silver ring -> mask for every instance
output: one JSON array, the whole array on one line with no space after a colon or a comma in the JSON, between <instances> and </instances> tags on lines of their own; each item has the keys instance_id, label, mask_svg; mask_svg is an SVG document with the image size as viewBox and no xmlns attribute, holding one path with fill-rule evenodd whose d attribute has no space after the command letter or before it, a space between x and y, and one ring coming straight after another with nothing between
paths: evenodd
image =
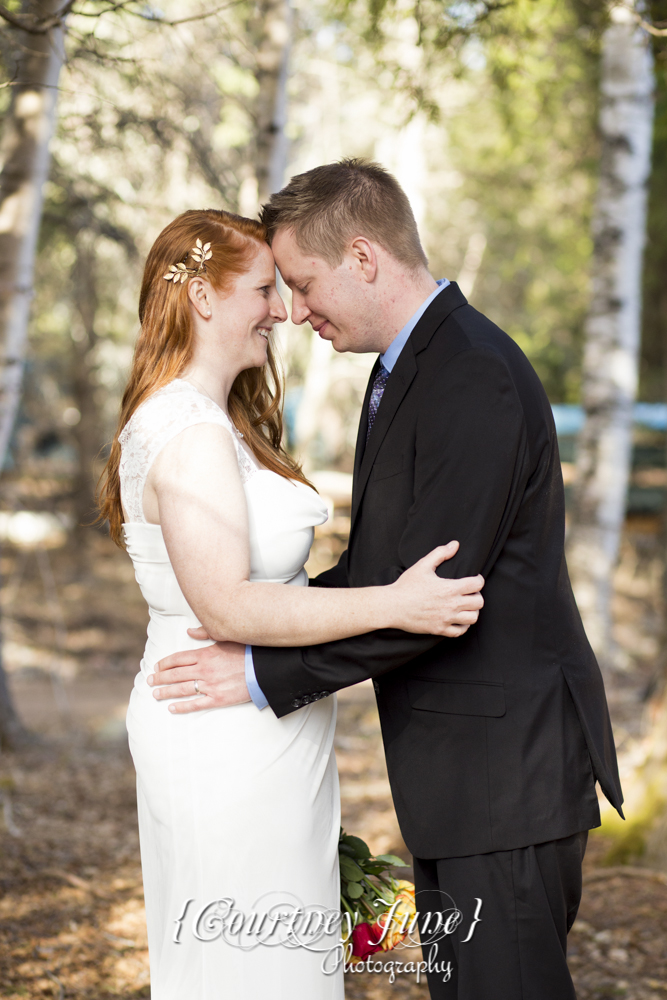
<instances>
[{"instance_id":1,"label":"silver ring","mask_svg":"<svg viewBox=\"0 0 667 1000\"><path fill-rule=\"evenodd\" d=\"M195 693L199 695L200 694L199 681L194 679L194 683Z\"/></svg>"}]
</instances>

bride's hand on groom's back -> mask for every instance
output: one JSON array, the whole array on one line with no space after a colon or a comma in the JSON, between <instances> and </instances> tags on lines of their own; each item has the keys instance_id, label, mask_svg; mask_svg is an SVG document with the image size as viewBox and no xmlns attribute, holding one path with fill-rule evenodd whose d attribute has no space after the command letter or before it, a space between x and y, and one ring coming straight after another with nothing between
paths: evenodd
<instances>
[{"instance_id":1,"label":"bride's hand on groom's back","mask_svg":"<svg viewBox=\"0 0 667 1000\"><path fill-rule=\"evenodd\" d=\"M436 569L444 561L452 558L458 550L459 544L456 540L433 550L403 573L392 586L398 598L396 627L408 632L457 637L463 635L471 625L477 622L484 601L480 592L485 582L481 575L456 579L442 579L436 575Z\"/></svg>"}]
</instances>

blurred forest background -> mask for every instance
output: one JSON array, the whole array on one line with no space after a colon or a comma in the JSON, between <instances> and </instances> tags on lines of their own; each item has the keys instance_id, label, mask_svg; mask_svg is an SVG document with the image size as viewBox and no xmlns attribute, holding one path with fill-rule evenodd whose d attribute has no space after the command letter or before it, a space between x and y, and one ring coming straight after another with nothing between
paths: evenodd
<instances>
[{"instance_id":1,"label":"blurred forest background","mask_svg":"<svg viewBox=\"0 0 667 1000\"><path fill-rule=\"evenodd\" d=\"M625 826L605 811L603 829L591 846L584 908L571 953L579 998L623 996L643 1000L667 994L667 710L665 684L667 660L667 1L611 3L600 0L245 0L146 3L122 0L11 0L0 4L0 490L2 657L0 664L0 941L0 996L147 997L147 971L131 767L124 745L124 708L143 645L146 615L128 560L93 522L95 486L111 439L138 328L137 306L143 259L159 230L185 208L220 207L249 216L293 174L344 156L373 157L395 173L411 200L434 276L455 279L473 303L516 339L537 369L556 412L570 514L570 554L579 599L604 670L629 806ZM276 333L285 371L288 442L329 502L331 518L318 534L309 570L327 568L345 547L358 416L373 356L338 356L310 330L287 323ZM405 853L389 796L371 687L342 694L337 745L346 823L376 850ZM348 996L427 996L423 983L384 984L352 976Z\"/></svg>"}]
</instances>

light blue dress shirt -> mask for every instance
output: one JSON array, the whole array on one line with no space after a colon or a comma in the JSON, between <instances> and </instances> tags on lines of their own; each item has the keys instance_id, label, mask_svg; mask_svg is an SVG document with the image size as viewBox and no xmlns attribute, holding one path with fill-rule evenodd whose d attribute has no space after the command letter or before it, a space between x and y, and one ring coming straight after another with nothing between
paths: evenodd
<instances>
[{"instance_id":1,"label":"light blue dress shirt","mask_svg":"<svg viewBox=\"0 0 667 1000\"><path fill-rule=\"evenodd\" d=\"M450 284L449 280L442 279L437 282L438 287L434 290L411 317L394 339L384 354L380 355L380 361L388 372L392 371L410 335L428 307L438 294ZM245 680L252 701L259 710L267 706L268 702L257 681L254 666L251 645L245 645Z\"/></svg>"},{"instance_id":2,"label":"light blue dress shirt","mask_svg":"<svg viewBox=\"0 0 667 1000\"><path fill-rule=\"evenodd\" d=\"M393 340L386 352L379 359L387 371L392 371L410 335L426 310L441 291L451 283L446 279L441 279L437 281L438 286L421 305Z\"/></svg>"}]
</instances>

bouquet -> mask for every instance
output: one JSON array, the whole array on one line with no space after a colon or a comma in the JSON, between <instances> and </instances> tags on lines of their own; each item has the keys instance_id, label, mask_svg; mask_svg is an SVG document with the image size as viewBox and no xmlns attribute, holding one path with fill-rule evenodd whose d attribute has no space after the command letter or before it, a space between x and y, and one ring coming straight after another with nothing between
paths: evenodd
<instances>
[{"instance_id":1,"label":"bouquet","mask_svg":"<svg viewBox=\"0 0 667 1000\"><path fill-rule=\"evenodd\" d=\"M346 942L352 941L352 962L363 961L376 952L392 950L407 936L410 923L416 918L415 891L413 883L393 878L389 868L407 867L401 859L394 855L372 856L367 844L360 838L348 835L341 829L339 841L339 855L341 882L341 908L348 916L348 922L351 929Z\"/></svg>"}]
</instances>

